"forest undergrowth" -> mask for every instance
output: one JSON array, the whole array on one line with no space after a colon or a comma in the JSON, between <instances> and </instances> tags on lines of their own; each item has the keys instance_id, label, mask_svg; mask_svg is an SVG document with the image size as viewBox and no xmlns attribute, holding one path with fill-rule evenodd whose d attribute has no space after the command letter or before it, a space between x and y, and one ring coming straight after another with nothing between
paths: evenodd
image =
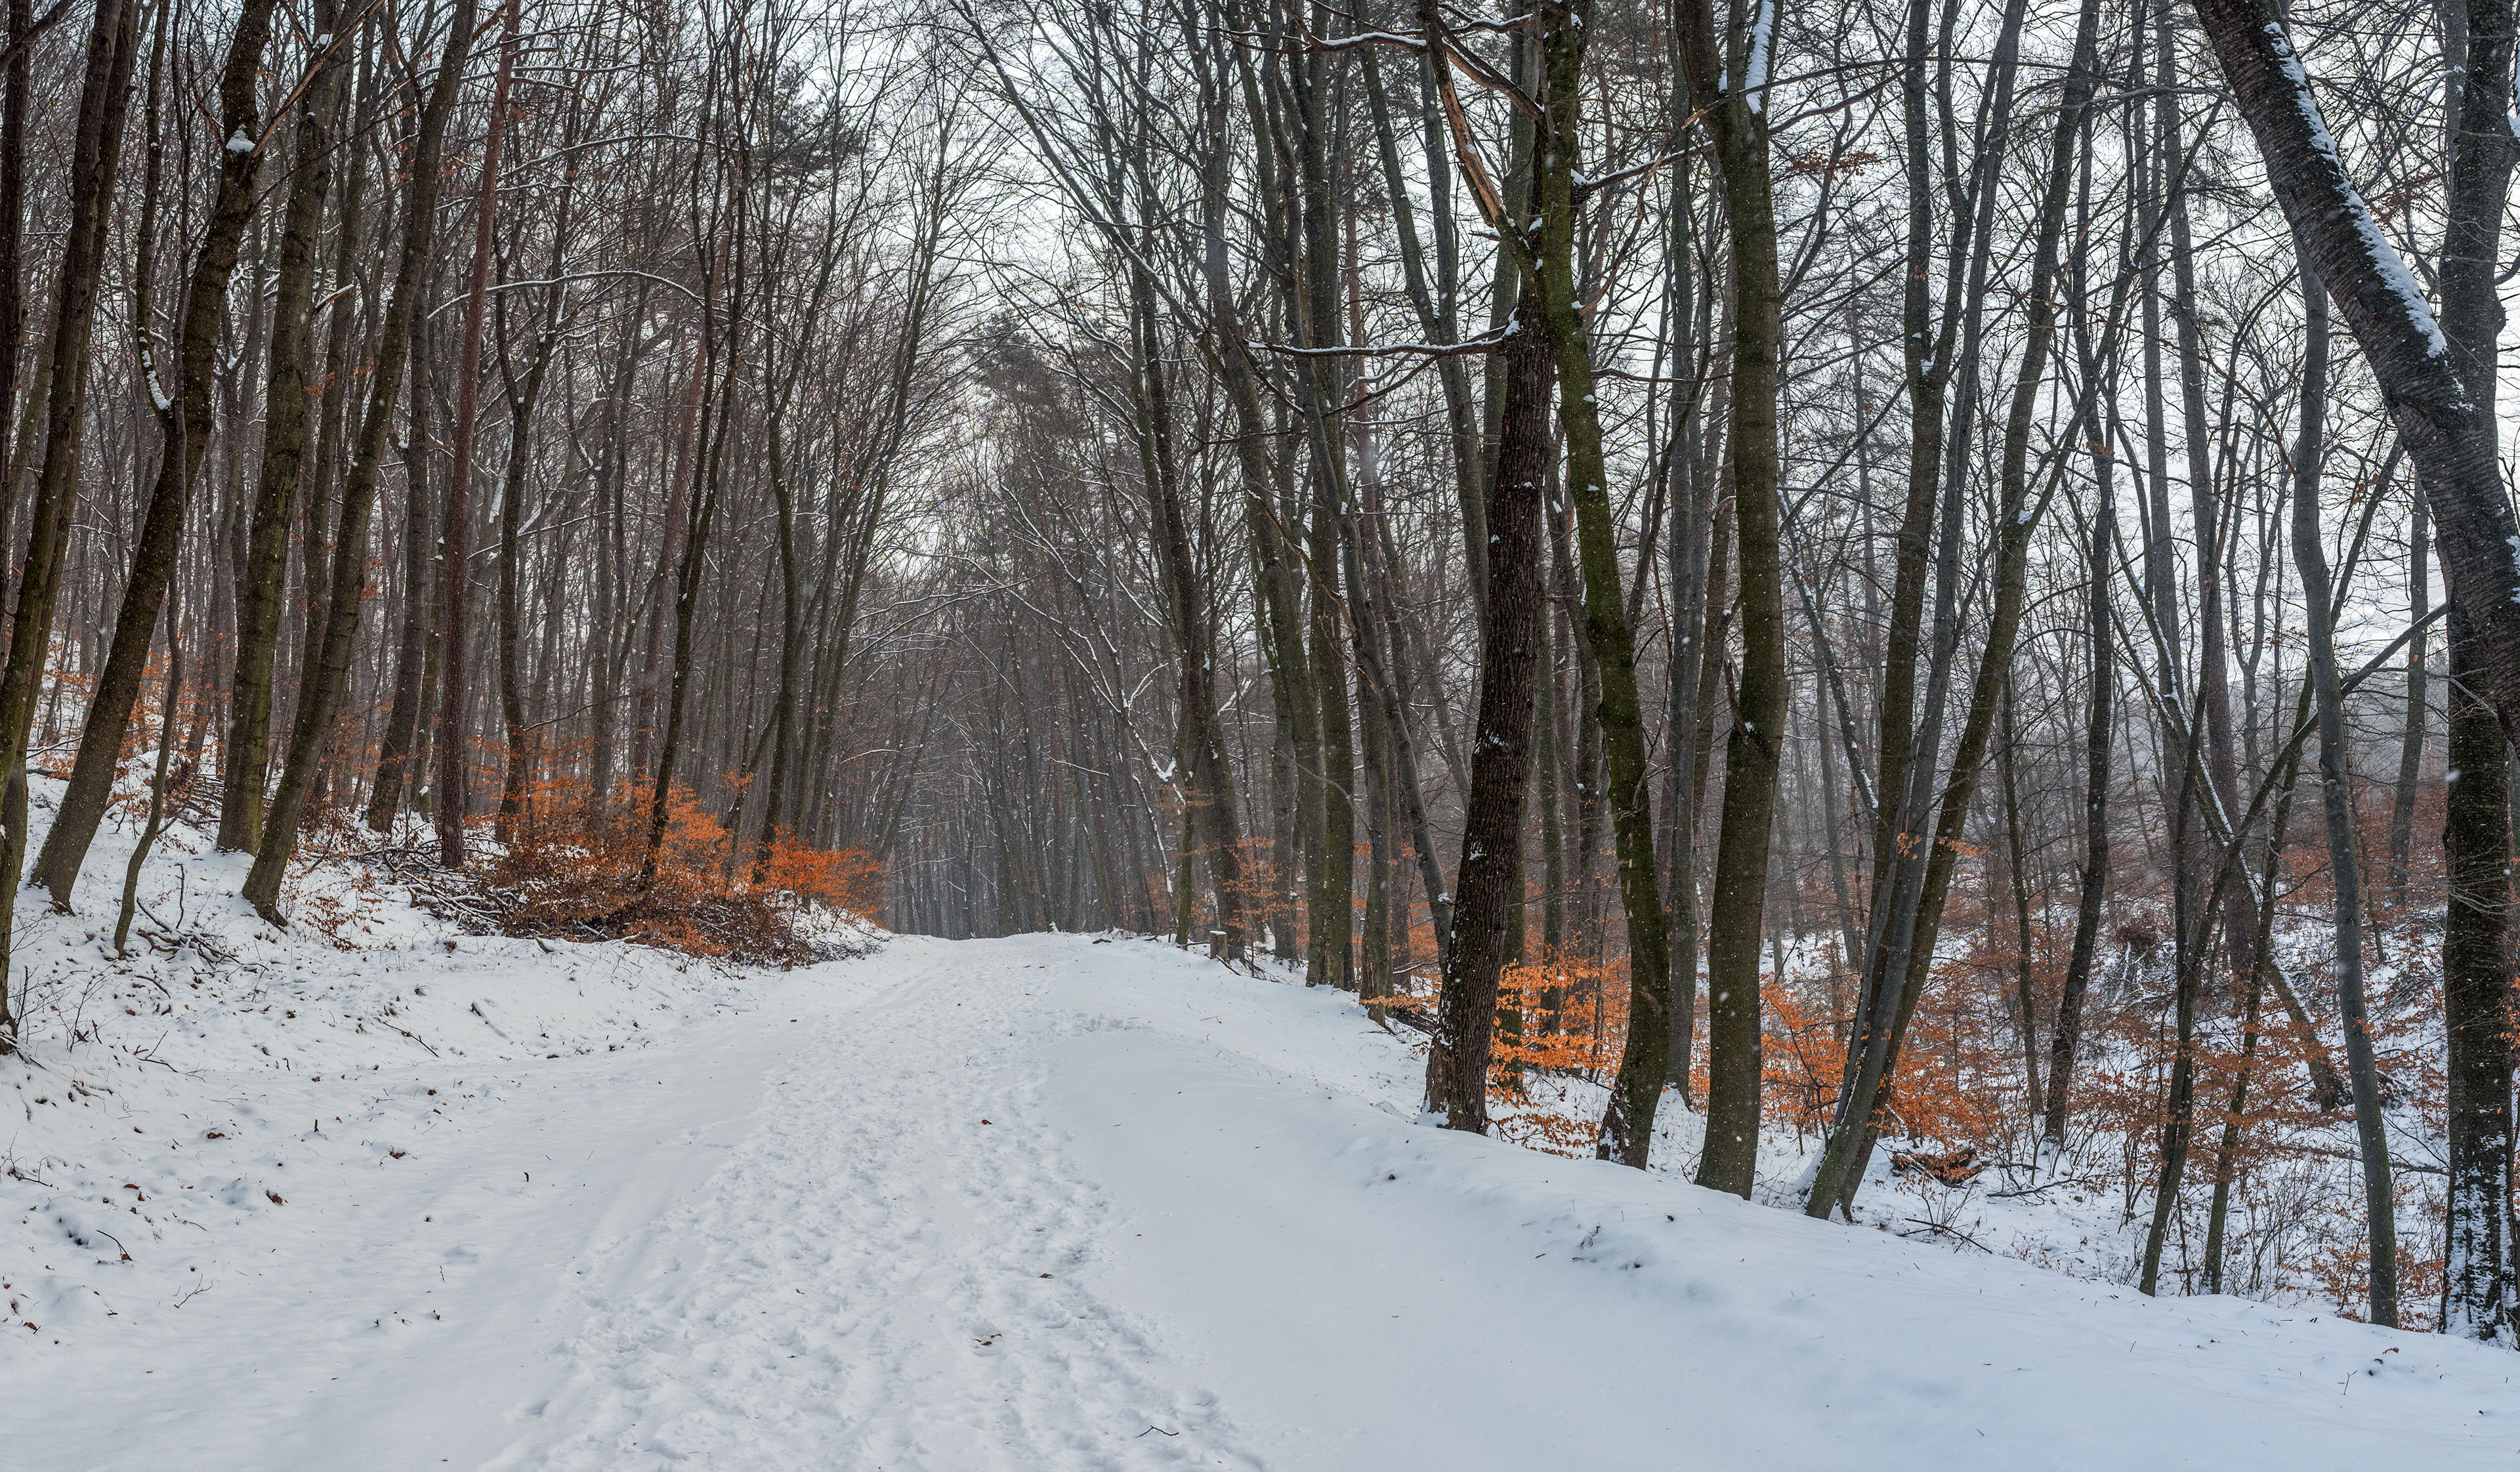
<instances>
[{"instance_id":1,"label":"forest undergrowth","mask_svg":"<svg viewBox=\"0 0 2520 1472\"><path fill-rule=\"evenodd\" d=\"M1965 1252L2014 1257L2092 1280L2133 1284L2153 1208L2168 1076L2177 1052L2167 906L2133 900L2117 906L2085 1006L2085 1053L2062 1149L2042 1142L2040 1082L2048 1039L2026 1048L2017 998L2022 953L2004 914L1956 903L1906 1048L1879 1111L1888 1124L1852 1215L1858 1224ZM2195 1051L2201 1165L2182 1190L2163 1270L2182 1293L2220 1292L2359 1317L2369 1276L2353 1118L2341 1099L2322 1103L2313 1059L2338 1026L2330 970L2335 941L2305 867L2273 931L2278 959L2313 1025L2305 1036L2263 996L2254 1026L2245 993L2220 972L2208 989ZM1504 973L1489 1107L1498 1137L1575 1159L1597 1154L1607 1093L1626 1040L1628 985L1624 958L1539 947ZM2400 1218L2398 1268L2410 1329L2434 1327L2444 1268L2447 1110L2438 916L2382 908L2370 932L2371 1034L2381 1066ZM1783 926L1762 974L1763 1123L1756 1200L1798 1211L1836 1105L1851 1004L1842 934ZM1650 1169L1683 1181L1693 1176L1702 1145L1706 1068L1700 1053L1687 1090L1690 1107L1665 1109ZM2075 915L2062 904L2034 914L2028 964L2038 1015L2052 1017ZM1377 1004L1416 1023L1434 1013L1441 979L1427 977ZM1432 944L1421 918L1412 937L1422 955Z\"/></svg>"}]
</instances>

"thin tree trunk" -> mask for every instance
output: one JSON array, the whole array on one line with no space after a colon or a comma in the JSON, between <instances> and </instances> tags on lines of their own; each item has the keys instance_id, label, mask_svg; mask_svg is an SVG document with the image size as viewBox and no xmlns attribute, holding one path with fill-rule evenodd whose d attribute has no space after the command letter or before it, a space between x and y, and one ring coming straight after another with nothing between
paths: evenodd
<instances>
[{"instance_id":1,"label":"thin tree trunk","mask_svg":"<svg viewBox=\"0 0 2520 1472\"><path fill-rule=\"evenodd\" d=\"M2411 499L2408 572L2408 617L2418 625L2407 654L2406 692L2402 718L2400 754L2389 834L2388 878L2394 902L2404 905L2409 880L2409 858L2416 794L2421 773L2429 712L2427 685L2428 632L2423 621L2431 610L2430 590L2431 556L2428 529L2428 509L2419 489Z\"/></svg>"},{"instance_id":2,"label":"thin tree trunk","mask_svg":"<svg viewBox=\"0 0 2520 1472\"><path fill-rule=\"evenodd\" d=\"M408 440L400 447L407 478L404 531L404 613L396 648L393 700L365 819L372 830L387 833L404 805L406 789L416 803L428 768L426 705L434 621L438 524L428 487L428 464L436 449L429 431L428 405L430 394L428 334L425 329L412 333L408 368Z\"/></svg>"},{"instance_id":3,"label":"thin tree trunk","mask_svg":"<svg viewBox=\"0 0 2520 1472\"><path fill-rule=\"evenodd\" d=\"M2379 1096L2379 1084L2363 991L2362 937L2363 911L2351 793L2343 706L2330 613L2331 585L2318 508L2326 379L2327 329L2326 300L2311 249L2303 249L2301 265L2307 326L2298 445L2294 468L2293 553L2299 571L2309 634L2309 670L2318 729L2318 767L2334 895L2335 974L2362 1161L2370 1248L2368 1320L2394 1328L2398 1317L2395 1228L2390 1157Z\"/></svg>"},{"instance_id":4,"label":"thin tree trunk","mask_svg":"<svg viewBox=\"0 0 2520 1472\"><path fill-rule=\"evenodd\" d=\"M1693 384L1674 412L1664 466L1675 522L1666 540L1670 632L1666 863L1671 937L1671 1008L1665 1057L1666 1080L1676 1086L1684 1105L1691 1102L1700 910L1696 869L1697 834L1701 797L1696 775L1704 765L1698 717L1707 634L1716 627L1707 595L1712 485L1700 472L1699 391ZM1682 159L1676 166L1668 254L1671 282L1672 362L1683 377L1698 371L1694 315L1700 291L1693 270L1689 160Z\"/></svg>"},{"instance_id":5,"label":"thin tree trunk","mask_svg":"<svg viewBox=\"0 0 2520 1472\"><path fill-rule=\"evenodd\" d=\"M1555 358L1567 492L1575 516L1583 603L1582 631L1599 686L1598 712L1629 948L1630 1024L1598 1144L1600 1155L1641 1169L1646 1164L1669 1045L1670 970L1668 929L1653 848L1652 802L1633 636L1626 612L1597 398L1591 342L1574 263L1578 217L1575 181L1581 162L1582 68L1590 0L1543 0L1538 8L1546 83L1547 142L1540 152L1534 267L1544 322Z\"/></svg>"},{"instance_id":6,"label":"thin tree trunk","mask_svg":"<svg viewBox=\"0 0 2520 1472\"><path fill-rule=\"evenodd\" d=\"M2298 757L2298 747L2284 762L2283 790L2270 825L2260 885L2253 952L2254 965L2245 993L2241 1048L2215 1163L2204 1266L2205 1292L2216 1295L2224 1291L2224 1255L2229 1203L2236 1178L2236 1156L2242 1133L2254 1064L2261 1038L2260 1017L2266 979L2274 971L2272 933L2285 834L2288 826Z\"/></svg>"},{"instance_id":7,"label":"thin tree trunk","mask_svg":"<svg viewBox=\"0 0 2520 1472\"><path fill-rule=\"evenodd\" d=\"M1900 1048L1923 992L1960 839L2010 670L2025 599L2029 550L2049 494L2032 495L2027 463L2030 436L2055 331L2054 293L2081 116L2095 85L2096 0L2085 0L2065 98L2054 130L2034 252L2025 348L2016 376L2001 450L1994 603L1931 839L1882 851L1875 861L1897 870L1886 910L1870 923L1881 961L1868 983L1851 1038L1846 1081L1804 1209L1815 1218L1849 1209L1878 1129L1877 1103L1883 1081L1894 1078ZM1907 773L1908 790L1897 802L1919 820L1926 809L1942 679L1938 673L1929 693L1926 735ZM1944 605L1938 608L1937 663L1949 657L1949 593L1958 534L1948 523L1943 538ZM2090 384L2085 384L2065 437L2078 431L2094 408ZM1886 811L1895 800L1889 788L1876 788L1877 800ZM2102 357L2116 349L2115 313ZM1946 498L1946 521L1956 510L1957 486ZM1897 831L1912 832L1903 818Z\"/></svg>"},{"instance_id":8,"label":"thin tree trunk","mask_svg":"<svg viewBox=\"0 0 2520 1472\"><path fill-rule=\"evenodd\" d=\"M2089 522L2087 558L2088 652L2091 686L2086 720L2084 808L2085 856L2079 879L2076 926L2059 999L2045 1093L2042 1138L2047 1151L2062 1151L2072 1086L2082 1041L2083 1010L2093 967L2107 891L2110 864L2109 809L2115 675L2109 596L2109 528L2115 516L2114 463L2104 431L2091 436L2095 499Z\"/></svg>"},{"instance_id":9,"label":"thin tree trunk","mask_svg":"<svg viewBox=\"0 0 2520 1472\"><path fill-rule=\"evenodd\" d=\"M2014 683L2008 682L2003 695L2001 766L2007 874L2013 911L2015 1004L2025 1069L2025 1098L2035 1122L2042 1094L2037 1040L2038 1026L2031 935L2032 908L2026 866L2018 769Z\"/></svg>"},{"instance_id":10,"label":"thin tree trunk","mask_svg":"<svg viewBox=\"0 0 2520 1472\"><path fill-rule=\"evenodd\" d=\"M1454 893L1453 937L1426 1064L1427 1108L1444 1113L1448 1129L1486 1133L1488 1082L1500 975L1513 944L1524 897L1522 845L1531 758L1534 681L1543 647L1546 585L1543 561L1545 489L1552 453L1549 415L1555 360L1541 330L1538 289L1526 274L1508 320L1519 330L1506 335L1496 356L1500 389L1496 471L1488 483L1489 594L1481 612L1479 695L1461 859ZM1453 100L1453 79L1443 51L1430 45L1436 83L1462 149L1468 142ZM1483 185L1482 211L1495 221L1520 219L1522 201L1508 210ZM1442 33L1433 0L1418 0L1418 20L1430 44Z\"/></svg>"},{"instance_id":11,"label":"thin tree trunk","mask_svg":"<svg viewBox=\"0 0 2520 1472\"><path fill-rule=\"evenodd\" d=\"M481 350L488 287L494 266L499 168L518 35L520 0L507 0L481 168L469 296L459 358L453 460L445 497L440 626L444 639L436 739L438 772L435 823L442 866L460 870L467 861L468 769L471 754L465 720L469 693L470 627L468 619L471 495L476 449Z\"/></svg>"},{"instance_id":12,"label":"thin tree trunk","mask_svg":"<svg viewBox=\"0 0 2520 1472\"><path fill-rule=\"evenodd\" d=\"M0 564L15 545L16 466L24 453L24 434L10 432L21 411L20 352L23 341L26 312L22 262L26 165L25 143L34 22L31 0L9 0L5 92L0 92ZM4 1043L11 1025L6 985L0 983L0 1043ZM26 395L22 412L31 415L39 393Z\"/></svg>"}]
</instances>

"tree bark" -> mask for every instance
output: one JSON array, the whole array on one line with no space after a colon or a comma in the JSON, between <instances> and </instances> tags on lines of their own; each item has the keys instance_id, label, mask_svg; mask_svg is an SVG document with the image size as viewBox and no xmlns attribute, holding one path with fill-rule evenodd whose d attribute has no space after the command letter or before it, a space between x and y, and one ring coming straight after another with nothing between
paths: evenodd
<instances>
[{"instance_id":1,"label":"tree bark","mask_svg":"<svg viewBox=\"0 0 2520 1472\"><path fill-rule=\"evenodd\" d=\"M2514 1071L2509 1000L2509 819L2505 742L2490 709L2467 683L2475 675L2466 622L2454 610L2450 627L2450 776L2444 844L2451 876L2443 942L2449 1174L2442 1333L2520 1348L2520 1272L2516 1272L2511 1207L2514 1137L2513 1090Z\"/></svg>"},{"instance_id":2,"label":"tree bark","mask_svg":"<svg viewBox=\"0 0 2520 1472\"><path fill-rule=\"evenodd\" d=\"M1485 1134L1487 1079L1501 972L1508 958L1524 889L1522 846L1530 769L1534 692L1546 601L1541 525L1550 445L1549 401L1554 365L1547 343L1534 325L1508 338L1500 354L1505 360L1504 432L1487 510L1490 533L1489 595L1482 617L1479 700L1461 860L1454 891L1453 937L1427 1066L1427 1107L1445 1114L1448 1128ZM1536 324L1537 291L1526 286L1510 321Z\"/></svg>"},{"instance_id":3,"label":"tree bark","mask_svg":"<svg viewBox=\"0 0 2520 1472\"><path fill-rule=\"evenodd\" d=\"M1600 1155L1642 1169L1646 1164L1669 1043L1670 976L1669 938L1654 849L1651 791L1633 635L1626 611L1596 391L1591 341L1575 265L1585 37L1592 12L1589 0L1543 0L1539 6L1548 134L1535 173L1538 212L1532 249L1543 323L1554 354L1567 487L1581 558L1582 632L1599 681L1598 709L1629 952L1630 1023L1598 1145Z\"/></svg>"},{"instance_id":4,"label":"tree bark","mask_svg":"<svg viewBox=\"0 0 2520 1472\"><path fill-rule=\"evenodd\" d=\"M2483 662L2470 610L2459 604L2450 619L2450 769L2444 845L2450 882L2443 945L2449 1171L2442 1332L2520 1348L2520 1263L2516 1263L2512 1202L2514 1063L2510 1008L2510 752L2482 695ZM2452 359L2476 398L2474 430L2491 452L2498 430L2495 405L2499 335L2504 319L2495 262L2518 141L2507 124L2513 85L2515 13L2512 0L2445 0L2464 43L2451 108L2447 227L2441 260L2441 322ZM2421 643L2409 653L2409 747L2421 739ZM2418 545L2408 578L2415 602L2425 602L2429 572ZM2446 537L2438 550L2447 562L2452 552Z\"/></svg>"},{"instance_id":5,"label":"tree bark","mask_svg":"<svg viewBox=\"0 0 2520 1472\"><path fill-rule=\"evenodd\" d=\"M1725 789L1708 914L1709 1075L1704 1148L1695 1178L1698 1184L1747 1197L1755 1175L1763 1072L1759 955L1787 692L1780 563L1778 402L1781 294L1763 75L1729 93L1723 78L1743 76L1751 50L1765 67L1775 13L1763 5L1728 47L1719 37L1710 0L1689 0L1676 15L1677 36L1689 94L1713 142L1732 251L1729 470L1733 494L1742 650L1733 723L1727 739Z\"/></svg>"},{"instance_id":6,"label":"tree bark","mask_svg":"<svg viewBox=\"0 0 2520 1472\"><path fill-rule=\"evenodd\" d=\"M404 806L406 789L416 804L428 768L426 706L432 659L439 523L428 488L428 464L437 447L430 433L428 405L431 394L428 331L424 325L411 334L408 373L407 440L401 447L407 484L404 528L404 609L395 657L394 692L365 819L372 831L387 832ZM597 770L600 775L609 751L598 742Z\"/></svg>"},{"instance_id":7,"label":"tree bark","mask_svg":"<svg viewBox=\"0 0 2520 1472\"><path fill-rule=\"evenodd\" d=\"M1484 1134L1499 980L1516 942L1524 898L1522 842L1531 765L1532 724L1546 606L1543 513L1552 452L1550 414L1555 361L1540 322L1538 286L1523 272L1493 367L1497 430L1495 471L1487 480L1488 594L1480 609L1480 684L1461 857L1454 893L1453 932L1427 1061L1426 1107L1443 1113L1449 1129ZM1417 17L1458 149L1468 151L1434 0L1418 0ZM1527 179L1508 184L1517 195L1510 206L1488 192L1481 177L1481 211L1501 230L1520 230L1529 200Z\"/></svg>"},{"instance_id":8,"label":"tree bark","mask_svg":"<svg viewBox=\"0 0 2520 1472\"><path fill-rule=\"evenodd\" d=\"M2427 630L2422 622L2431 609L2428 510L2419 488L2411 498L2408 573L2408 617L2418 625L2407 654L2406 691L2401 730L2400 757L2389 832L2388 877L2394 902L2403 904L2407 896L2414 809L2421 772L2428 721L2427 662L2429 655Z\"/></svg>"},{"instance_id":9,"label":"tree bark","mask_svg":"<svg viewBox=\"0 0 2520 1472\"><path fill-rule=\"evenodd\" d=\"M2095 497L2088 530L2087 647L2091 685L2085 728L2084 860L2079 877L2076 927L2060 994L2047 1080L2041 1135L2045 1149L2058 1152L2064 1144L2071 1090L2080 1050L2084 1005L2094 964L2110 869L2109 807L2115 675L2109 596L2109 527L2115 515L2114 464L2104 428L2091 438Z\"/></svg>"}]
</instances>

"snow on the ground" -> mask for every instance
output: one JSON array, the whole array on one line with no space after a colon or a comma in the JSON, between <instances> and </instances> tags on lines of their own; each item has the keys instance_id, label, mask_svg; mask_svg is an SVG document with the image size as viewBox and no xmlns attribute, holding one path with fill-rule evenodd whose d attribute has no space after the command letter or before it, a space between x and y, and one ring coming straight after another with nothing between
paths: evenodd
<instances>
[{"instance_id":1,"label":"snow on the ground","mask_svg":"<svg viewBox=\"0 0 2520 1472\"><path fill-rule=\"evenodd\" d=\"M342 891L344 951L302 926L274 932L232 904L225 859L178 855L189 929L228 958L154 950L125 976L86 935L105 899L26 922L44 1006L31 1060L1 1064L0 1279L12 1308L0 1354L0 1464L15 1468L1085 1469L1182 1466L1302 1468L2218 1468L2508 1467L2520 1453L2520 1398L2510 1355L2232 1299L2161 1299L1748 1204L1666 1179L1427 1128L1416 1114L1420 1057L1339 995L1234 972L1148 941L1047 936L956 944L898 937L874 957L785 973L716 970L639 948L456 937L382 892Z\"/></svg>"}]
</instances>

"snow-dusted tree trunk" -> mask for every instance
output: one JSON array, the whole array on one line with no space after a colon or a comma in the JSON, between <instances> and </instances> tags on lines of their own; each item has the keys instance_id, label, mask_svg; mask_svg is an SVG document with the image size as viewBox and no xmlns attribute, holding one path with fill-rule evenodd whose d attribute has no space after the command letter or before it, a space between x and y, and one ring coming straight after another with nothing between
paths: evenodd
<instances>
[{"instance_id":1,"label":"snow-dusted tree trunk","mask_svg":"<svg viewBox=\"0 0 2520 1472\"><path fill-rule=\"evenodd\" d=\"M2505 736L2520 734L2520 530L2501 480L2490 412L2456 358L2419 286L2378 225L2345 167L2285 28L2267 0L2196 0L2195 9L2263 158L2268 180L2306 256L2367 362L2427 496L2451 595L2474 622L2479 661ZM2491 121L2503 123L2510 100L2507 88ZM2454 290L2447 275L2459 251L2445 256L2445 298ZM2491 259L2476 264L2491 276Z\"/></svg>"},{"instance_id":2,"label":"snow-dusted tree trunk","mask_svg":"<svg viewBox=\"0 0 2520 1472\"><path fill-rule=\"evenodd\" d=\"M2450 775L2444 840L2450 889L2445 914L2443 951L2450 1178L2442 1331L2511 1346L2520 1343L2520 1281L2516 1281L2512 1239L2513 1061L2508 1013L2509 816L2506 743L2480 692L2472 622L2461 608L2451 623ZM2446 38L2454 42L2447 122L2451 146L2441 270L2442 325L2452 360L2474 388L2478 432L2491 447L2495 436L2495 366L2503 314L2496 275L2500 227L2516 151L2511 122L2514 53L2513 0L2444 0ZM2422 705L2409 698L2408 732L2421 733ZM2417 561L2410 577L2422 604L2426 568ZM2419 663L2409 677L2410 698L2421 690Z\"/></svg>"},{"instance_id":3,"label":"snow-dusted tree trunk","mask_svg":"<svg viewBox=\"0 0 2520 1472\"><path fill-rule=\"evenodd\" d=\"M2444 840L2451 887L2443 940L2449 1171L2442 1332L2520 1348L2520 1282L2515 1282L2512 1236L2513 1073L2506 982L2509 911L2507 776L2504 741L2487 707L2466 683L2474 650L2464 621L2453 612L2450 635L2450 770Z\"/></svg>"}]
</instances>

